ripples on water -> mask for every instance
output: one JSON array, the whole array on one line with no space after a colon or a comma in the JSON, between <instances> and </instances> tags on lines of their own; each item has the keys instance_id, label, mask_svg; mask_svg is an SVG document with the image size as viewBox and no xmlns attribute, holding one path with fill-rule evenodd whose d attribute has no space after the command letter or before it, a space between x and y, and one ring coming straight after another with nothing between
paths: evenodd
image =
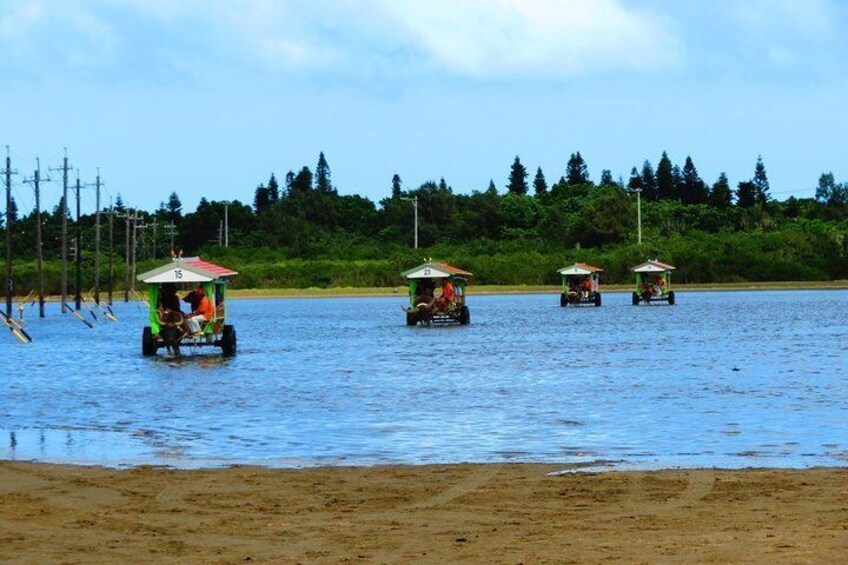
<instances>
[{"instance_id":1,"label":"ripples on water","mask_svg":"<svg viewBox=\"0 0 848 565\"><path fill-rule=\"evenodd\" d=\"M473 322L467 327L409 328L404 325L402 297L232 301L230 313L239 335L239 355L229 360L205 351L179 360L141 357L140 338L145 314L136 304L117 304L118 323L101 322L91 331L52 304L44 321L29 309L27 327L37 341L29 346L17 345L10 334L0 340L2 398L0 402L0 458L116 465L155 464L191 467L244 463L279 466L506 461L537 461L647 468L678 466L769 466L848 465L847 291L763 292L680 293L678 305L631 306L629 294L608 294L603 307L559 308L557 295L468 296Z\"/></svg>"}]
</instances>

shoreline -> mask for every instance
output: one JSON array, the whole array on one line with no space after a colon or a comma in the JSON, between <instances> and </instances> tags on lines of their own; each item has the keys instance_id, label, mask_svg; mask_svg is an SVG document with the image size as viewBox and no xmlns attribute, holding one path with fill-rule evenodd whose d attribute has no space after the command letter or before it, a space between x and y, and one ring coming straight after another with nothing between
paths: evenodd
<instances>
[{"instance_id":1,"label":"shoreline","mask_svg":"<svg viewBox=\"0 0 848 565\"><path fill-rule=\"evenodd\" d=\"M569 469L567 464L467 464L371 467L322 467L292 470L242 466L208 470L177 470L147 466L123 470L55 464L0 461L0 559L22 562L145 562L167 560L191 563L274 562L370 563L395 562L537 563L588 562L617 559L625 562L690 561L713 563L740 562L837 562L843 559L848 530L848 468L815 468L803 470L750 469L738 470L700 469L552 473Z\"/></svg>"},{"instance_id":2,"label":"shoreline","mask_svg":"<svg viewBox=\"0 0 848 565\"><path fill-rule=\"evenodd\" d=\"M229 298L238 299L335 298L356 298L406 296L407 286L396 287L333 287L321 288L317 287L303 288L234 288L227 291ZM780 281L764 282L672 284L672 289L677 292L706 291L715 292L787 290L791 291L814 290L841 290L848 289L848 280L836 280L834 281ZM468 294L477 295L559 294L561 287L557 285L478 285L470 284ZM601 285L601 293L608 294L630 293L633 289L633 284L611 285ZM113 303L123 303L123 291L114 291L113 296ZM59 303L61 298L57 295L46 295L45 303ZM101 303L106 303L106 293L101 290ZM73 295L68 294L68 306L73 306ZM16 296L12 298L15 304L20 303L21 296ZM29 302L38 301L30 297ZM131 298L130 302L134 302L138 298Z\"/></svg>"},{"instance_id":3,"label":"shoreline","mask_svg":"<svg viewBox=\"0 0 848 565\"><path fill-rule=\"evenodd\" d=\"M347 298L401 296L406 296L406 286L400 287L372 287L288 288L230 289L227 294L233 298L271 299L288 298ZM789 291L814 290L839 290L848 289L848 279L834 281L793 281L693 284L673 284L672 288L679 292L702 291L719 292L785 290ZM477 285L469 284L468 295L555 294L559 294L561 287L557 285ZM633 285L601 285L601 292L613 294L633 292Z\"/></svg>"}]
</instances>

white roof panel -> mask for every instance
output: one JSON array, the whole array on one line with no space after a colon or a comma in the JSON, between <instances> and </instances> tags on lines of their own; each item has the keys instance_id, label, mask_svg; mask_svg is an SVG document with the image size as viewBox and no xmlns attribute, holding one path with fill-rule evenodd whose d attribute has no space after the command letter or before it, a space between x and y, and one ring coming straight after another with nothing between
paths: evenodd
<instances>
[{"instance_id":1,"label":"white roof panel","mask_svg":"<svg viewBox=\"0 0 848 565\"><path fill-rule=\"evenodd\" d=\"M215 277L206 276L188 269L176 265L174 268L161 272L145 280L146 283L184 283L207 282L215 280Z\"/></svg>"},{"instance_id":2,"label":"white roof panel","mask_svg":"<svg viewBox=\"0 0 848 565\"><path fill-rule=\"evenodd\" d=\"M451 276L451 274L441 270L432 266L423 266L423 267L405 276L409 279L436 278L446 278Z\"/></svg>"}]
</instances>

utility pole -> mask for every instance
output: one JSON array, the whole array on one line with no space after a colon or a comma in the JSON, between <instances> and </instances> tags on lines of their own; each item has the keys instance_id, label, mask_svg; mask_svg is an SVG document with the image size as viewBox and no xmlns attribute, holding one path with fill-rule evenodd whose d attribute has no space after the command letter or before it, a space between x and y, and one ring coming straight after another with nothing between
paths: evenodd
<instances>
[{"instance_id":1,"label":"utility pole","mask_svg":"<svg viewBox=\"0 0 848 565\"><path fill-rule=\"evenodd\" d=\"M61 242L61 295L60 302L62 314L67 312L67 259L68 251L67 230L68 208L67 202L68 196L68 174L69 168L67 154L67 149L65 148L64 153L63 166L59 169L49 169L52 171L62 171L63 175L63 194L61 202L60 212L62 217Z\"/></svg>"},{"instance_id":2,"label":"utility pole","mask_svg":"<svg viewBox=\"0 0 848 565\"><path fill-rule=\"evenodd\" d=\"M81 258L82 254L81 243L80 204L81 196L81 188L79 174L79 170L77 170L76 187L75 193L76 201L76 231L75 244L76 248L75 267L75 310L78 311L81 309Z\"/></svg>"},{"instance_id":3,"label":"utility pole","mask_svg":"<svg viewBox=\"0 0 848 565\"><path fill-rule=\"evenodd\" d=\"M124 301L125 303L129 302L129 285L130 263L130 224L132 215L131 215L130 211L127 211L121 215L125 220L126 231L125 234L125 257L124 280Z\"/></svg>"},{"instance_id":4,"label":"utility pole","mask_svg":"<svg viewBox=\"0 0 848 565\"><path fill-rule=\"evenodd\" d=\"M225 201L224 204L224 247L228 247L229 240L228 235L229 231L228 224L228 211L229 201Z\"/></svg>"},{"instance_id":5,"label":"utility pole","mask_svg":"<svg viewBox=\"0 0 848 565\"><path fill-rule=\"evenodd\" d=\"M218 239L218 247L222 246L223 228L223 221L219 220Z\"/></svg>"},{"instance_id":6,"label":"utility pole","mask_svg":"<svg viewBox=\"0 0 848 565\"><path fill-rule=\"evenodd\" d=\"M18 173L11 169L10 149L7 144L6 149L7 154L5 165L6 207L5 217L6 219L6 286L5 290L6 300L6 313L7 317L12 317L12 303L13 285L12 236L11 238L13 224L12 209L11 182L11 176Z\"/></svg>"},{"instance_id":7,"label":"utility pole","mask_svg":"<svg viewBox=\"0 0 848 565\"><path fill-rule=\"evenodd\" d=\"M136 278L137 256L137 250L138 238L137 231L145 229L148 225L144 224L139 225L138 222L139 218L137 209L133 215L133 230L132 253L132 269L131 284L134 291L134 285Z\"/></svg>"},{"instance_id":8,"label":"utility pole","mask_svg":"<svg viewBox=\"0 0 848 565\"><path fill-rule=\"evenodd\" d=\"M114 275L114 211L112 202L110 197L109 220L109 273L108 296L108 305L112 307L113 301Z\"/></svg>"},{"instance_id":9,"label":"utility pole","mask_svg":"<svg viewBox=\"0 0 848 565\"><path fill-rule=\"evenodd\" d=\"M170 240L170 252L172 257L176 256L175 255L174 243L175 235L175 225L172 219L167 226L169 230Z\"/></svg>"},{"instance_id":10,"label":"utility pole","mask_svg":"<svg viewBox=\"0 0 848 565\"><path fill-rule=\"evenodd\" d=\"M94 278L94 299L96 304L100 305L100 228L101 206L100 207L101 185L100 172L98 167L95 185L96 193L95 235L95 255Z\"/></svg>"},{"instance_id":11,"label":"utility pole","mask_svg":"<svg viewBox=\"0 0 848 565\"><path fill-rule=\"evenodd\" d=\"M153 232L152 239L153 237L152 246L152 257L155 261L156 257L157 245L157 219L154 215L153 222Z\"/></svg>"},{"instance_id":12,"label":"utility pole","mask_svg":"<svg viewBox=\"0 0 848 565\"><path fill-rule=\"evenodd\" d=\"M414 207L414 248L417 249L418 247L418 196L412 197L403 197L400 199L411 201Z\"/></svg>"},{"instance_id":13,"label":"utility pole","mask_svg":"<svg viewBox=\"0 0 848 565\"><path fill-rule=\"evenodd\" d=\"M36 237L38 296L39 304L39 317L44 319L45 315L44 284L43 265L42 226L40 192L40 160L36 158L37 167L34 173L33 179L25 179L24 182L33 184L35 195Z\"/></svg>"}]
</instances>

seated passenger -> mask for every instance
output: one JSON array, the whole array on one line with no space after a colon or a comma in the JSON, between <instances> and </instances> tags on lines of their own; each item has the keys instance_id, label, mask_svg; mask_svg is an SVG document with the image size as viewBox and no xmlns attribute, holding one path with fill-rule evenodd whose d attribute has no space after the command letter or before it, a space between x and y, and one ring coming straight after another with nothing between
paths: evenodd
<instances>
[{"instance_id":1,"label":"seated passenger","mask_svg":"<svg viewBox=\"0 0 848 565\"><path fill-rule=\"evenodd\" d=\"M448 309L456 300L456 293L455 288L450 280L447 278L443 284L441 296L436 301L436 305L439 310L444 311Z\"/></svg>"},{"instance_id":2,"label":"seated passenger","mask_svg":"<svg viewBox=\"0 0 848 565\"><path fill-rule=\"evenodd\" d=\"M197 288L194 292L198 300L198 304L195 310L190 313L186 318L186 324L188 329L188 333L193 334L201 333L202 325L211 320L214 315L214 308L209 298L205 296L205 293L202 288Z\"/></svg>"},{"instance_id":3,"label":"seated passenger","mask_svg":"<svg viewBox=\"0 0 848 565\"><path fill-rule=\"evenodd\" d=\"M662 295L664 292L665 281L663 276L659 275L661 276L657 276L655 284L655 291L657 295Z\"/></svg>"},{"instance_id":4,"label":"seated passenger","mask_svg":"<svg viewBox=\"0 0 848 565\"><path fill-rule=\"evenodd\" d=\"M582 298L587 300L590 292L592 288L592 284L589 278L587 277L582 280L581 284Z\"/></svg>"}]
</instances>

